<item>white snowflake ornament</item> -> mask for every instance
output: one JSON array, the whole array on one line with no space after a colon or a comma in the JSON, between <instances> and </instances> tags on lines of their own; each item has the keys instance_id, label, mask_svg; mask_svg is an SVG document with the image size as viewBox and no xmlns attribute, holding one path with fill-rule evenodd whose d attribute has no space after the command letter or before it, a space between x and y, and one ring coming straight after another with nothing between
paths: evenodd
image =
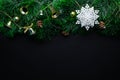
<instances>
[{"instance_id":1,"label":"white snowflake ornament","mask_svg":"<svg viewBox=\"0 0 120 80\"><path fill-rule=\"evenodd\" d=\"M96 24L99 24L98 20L97 20L99 16L100 15L96 15L99 13L99 10L94 10L94 7L91 7L91 9L87 3L86 6L81 8L81 10L76 10L77 14L78 14L77 17L78 20L77 20L76 24L81 24L81 27L85 27L87 31L88 29L89 31L90 26L91 27L93 28L95 23Z\"/></svg>"}]
</instances>

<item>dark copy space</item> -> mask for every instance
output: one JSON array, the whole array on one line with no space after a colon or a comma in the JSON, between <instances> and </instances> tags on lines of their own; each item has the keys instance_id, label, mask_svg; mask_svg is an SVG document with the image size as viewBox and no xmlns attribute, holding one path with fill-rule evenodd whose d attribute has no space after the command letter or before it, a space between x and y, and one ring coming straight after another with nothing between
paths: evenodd
<instances>
[{"instance_id":1,"label":"dark copy space","mask_svg":"<svg viewBox=\"0 0 120 80\"><path fill-rule=\"evenodd\" d=\"M2 68L1 69L3 79L0 80L8 79L7 80L11 79L15 79L17 80L21 79L44 80L49 80L55 78L56 80L68 78L66 80L69 78L73 78L73 80L80 80L80 79L85 80L85 79L90 80L90 79L97 80L110 80L110 79L114 80L119 76L117 72L118 72L119 66L118 68L119 62L120 44L120 40L115 38L107 37L94 34L84 35L80 35L65 37L61 36L55 37L52 40L48 41L43 41L43 42L32 40L32 39L25 36L23 36L15 37L14 39L10 39L6 38L1 35L0 36L0 53L2 58L1 63ZM79 78L78 79L74 79L77 78Z\"/></svg>"}]
</instances>

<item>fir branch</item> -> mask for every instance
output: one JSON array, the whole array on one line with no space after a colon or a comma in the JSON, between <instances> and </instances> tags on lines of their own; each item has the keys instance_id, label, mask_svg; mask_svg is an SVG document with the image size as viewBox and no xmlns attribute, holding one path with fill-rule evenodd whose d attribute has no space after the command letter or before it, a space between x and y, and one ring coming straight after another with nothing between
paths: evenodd
<instances>
[{"instance_id":1,"label":"fir branch","mask_svg":"<svg viewBox=\"0 0 120 80\"><path fill-rule=\"evenodd\" d=\"M11 21L18 27L22 27L16 23L10 15L3 11L0 11L0 13L2 13L11 19Z\"/></svg>"},{"instance_id":2,"label":"fir branch","mask_svg":"<svg viewBox=\"0 0 120 80\"><path fill-rule=\"evenodd\" d=\"M40 12L38 10L38 12L35 16L31 21L32 22L34 22L36 19L38 15L39 17ZM43 11L47 9L52 3L51 3L49 4L45 7L46 8L40 9Z\"/></svg>"},{"instance_id":3,"label":"fir branch","mask_svg":"<svg viewBox=\"0 0 120 80\"><path fill-rule=\"evenodd\" d=\"M79 6L77 7L81 8L80 3L79 5L78 1L75 0L75 3Z\"/></svg>"}]
</instances>

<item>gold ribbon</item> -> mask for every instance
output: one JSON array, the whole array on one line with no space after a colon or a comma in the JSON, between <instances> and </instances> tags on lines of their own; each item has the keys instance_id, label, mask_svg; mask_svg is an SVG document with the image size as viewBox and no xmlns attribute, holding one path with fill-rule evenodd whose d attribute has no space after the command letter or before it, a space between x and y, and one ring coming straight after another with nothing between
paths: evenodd
<instances>
[{"instance_id":1,"label":"gold ribbon","mask_svg":"<svg viewBox=\"0 0 120 80\"><path fill-rule=\"evenodd\" d=\"M24 32L25 34L31 27L32 29L33 24L32 22L30 26L26 26L22 28L25 29Z\"/></svg>"}]
</instances>

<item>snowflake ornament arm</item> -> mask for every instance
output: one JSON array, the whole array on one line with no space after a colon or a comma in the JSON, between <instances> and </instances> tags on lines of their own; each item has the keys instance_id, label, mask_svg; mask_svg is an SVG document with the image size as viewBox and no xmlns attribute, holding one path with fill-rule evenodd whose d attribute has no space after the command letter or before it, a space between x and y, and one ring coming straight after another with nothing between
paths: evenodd
<instances>
[{"instance_id":1,"label":"snowflake ornament arm","mask_svg":"<svg viewBox=\"0 0 120 80\"><path fill-rule=\"evenodd\" d=\"M77 17L78 20L77 20L76 24L81 24L81 27L85 27L87 31L88 29L89 31L90 26L91 27L93 28L95 23L96 24L100 24L99 23L97 19L99 18L99 15L97 15L99 12L99 10L94 10L94 7L91 7L91 9L87 3L86 6L81 8L81 10L76 10L77 14L78 14Z\"/></svg>"}]
</instances>

